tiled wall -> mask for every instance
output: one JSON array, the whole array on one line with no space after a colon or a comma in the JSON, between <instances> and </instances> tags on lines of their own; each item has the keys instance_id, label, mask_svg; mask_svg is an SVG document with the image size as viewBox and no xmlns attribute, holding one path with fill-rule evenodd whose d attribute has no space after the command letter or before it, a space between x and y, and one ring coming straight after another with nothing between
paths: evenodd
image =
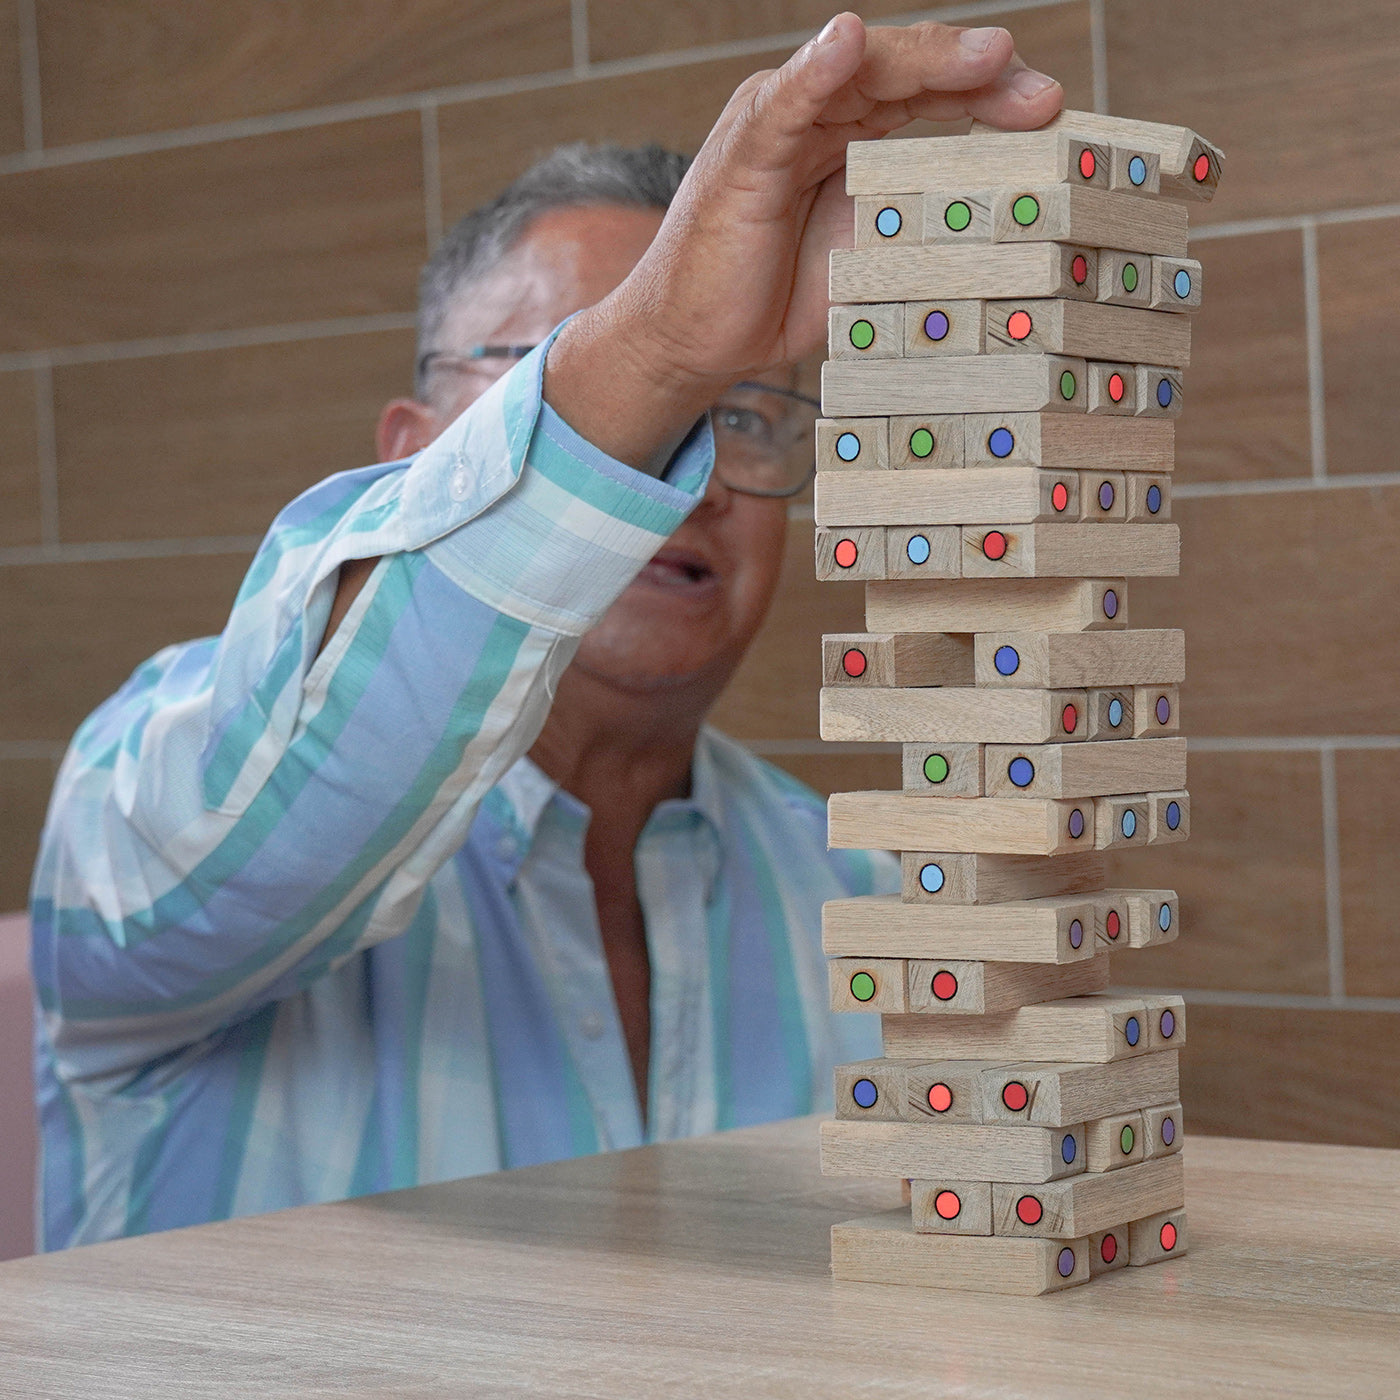
<instances>
[{"instance_id":1,"label":"tiled wall","mask_svg":"<svg viewBox=\"0 0 1400 1400\"><path fill-rule=\"evenodd\" d=\"M377 406L408 386L415 270L441 228L557 140L585 137L696 146L737 81L791 49L830 13L820 0L380 0L170 5L159 0L0 0L0 908L20 905L53 765L76 721L162 643L218 629L257 536L279 504L324 473L369 461ZM1189 989L1189 1111L1199 1129L1390 1144L1400 1141L1400 800L1400 336L1400 9L1390 0L1081 0L1025 5L1002 1L945 8L946 18L1008 24L1031 62L1062 77L1071 105L1195 125L1228 152L1223 194L1193 215L1208 285L1181 431L1177 502L1186 551L1181 580L1133 587L1135 622L1188 628L1195 834L1189 845L1123 862L1122 880L1178 886L1189 936L1119 967L1122 980ZM861 627L855 590L812 582L809 524L796 520L786 582L771 622L722 706L723 725L817 785L843 788L897 783L893 754L824 748L815 740L819 633ZM866 16L899 15L899 0L882 0Z\"/></svg>"}]
</instances>

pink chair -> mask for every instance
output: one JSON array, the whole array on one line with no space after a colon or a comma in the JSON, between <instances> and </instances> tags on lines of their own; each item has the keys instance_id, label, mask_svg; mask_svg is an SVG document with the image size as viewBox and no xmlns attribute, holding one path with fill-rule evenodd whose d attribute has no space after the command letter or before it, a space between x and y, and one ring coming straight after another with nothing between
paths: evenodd
<instances>
[{"instance_id":1,"label":"pink chair","mask_svg":"<svg viewBox=\"0 0 1400 1400\"><path fill-rule=\"evenodd\" d=\"M33 1219L37 1134L32 1075L32 991L28 954L29 926L26 914L0 915L0 1260L31 1254L34 1249Z\"/></svg>"}]
</instances>

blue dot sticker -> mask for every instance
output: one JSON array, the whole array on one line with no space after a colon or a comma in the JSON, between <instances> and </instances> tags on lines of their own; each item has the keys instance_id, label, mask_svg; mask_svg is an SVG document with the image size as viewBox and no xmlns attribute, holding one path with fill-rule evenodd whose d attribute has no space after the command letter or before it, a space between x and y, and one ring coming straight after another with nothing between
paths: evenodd
<instances>
[{"instance_id":1,"label":"blue dot sticker","mask_svg":"<svg viewBox=\"0 0 1400 1400\"><path fill-rule=\"evenodd\" d=\"M1190 295L1192 288L1192 280L1188 270L1180 269L1175 274L1173 280L1173 289L1178 298L1185 299Z\"/></svg>"},{"instance_id":2,"label":"blue dot sticker","mask_svg":"<svg viewBox=\"0 0 1400 1400\"><path fill-rule=\"evenodd\" d=\"M1173 390L1170 380L1165 377L1159 380L1156 391L1157 402L1161 408L1165 409L1171 406L1173 399Z\"/></svg>"},{"instance_id":3,"label":"blue dot sticker","mask_svg":"<svg viewBox=\"0 0 1400 1400\"><path fill-rule=\"evenodd\" d=\"M898 210L892 207L887 207L879 211L876 218L876 230L884 237L889 238L895 236L900 230L902 226L902 218Z\"/></svg>"},{"instance_id":4,"label":"blue dot sticker","mask_svg":"<svg viewBox=\"0 0 1400 1400\"><path fill-rule=\"evenodd\" d=\"M1162 492L1158 485L1154 484L1149 486L1146 495L1146 503L1149 513L1154 514L1159 513L1162 503Z\"/></svg>"},{"instance_id":5,"label":"blue dot sticker","mask_svg":"<svg viewBox=\"0 0 1400 1400\"><path fill-rule=\"evenodd\" d=\"M1163 903L1160 907L1157 920L1159 928L1163 933L1169 931L1172 925L1172 911L1169 904Z\"/></svg>"},{"instance_id":6,"label":"blue dot sticker","mask_svg":"<svg viewBox=\"0 0 1400 1400\"><path fill-rule=\"evenodd\" d=\"M1057 1259L1057 1270L1061 1277L1068 1278L1073 1274L1076 1262L1074 1250L1070 1246L1066 1246L1061 1249Z\"/></svg>"},{"instance_id":7,"label":"blue dot sticker","mask_svg":"<svg viewBox=\"0 0 1400 1400\"><path fill-rule=\"evenodd\" d=\"M1135 1047L1141 1039L1141 1026L1137 1016L1129 1016L1124 1025L1124 1035L1129 1046Z\"/></svg>"},{"instance_id":8,"label":"blue dot sticker","mask_svg":"<svg viewBox=\"0 0 1400 1400\"><path fill-rule=\"evenodd\" d=\"M1109 726L1116 728L1122 723L1124 715L1124 708L1121 700L1115 697L1109 701L1107 715Z\"/></svg>"},{"instance_id":9,"label":"blue dot sticker","mask_svg":"<svg viewBox=\"0 0 1400 1400\"><path fill-rule=\"evenodd\" d=\"M1120 825L1122 833L1125 839L1131 839L1135 834L1137 827L1137 817L1133 809L1126 809L1122 815Z\"/></svg>"},{"instance_id":10,"label":"blue dot sticker","mask_svg":"<svg viewBox=\"0 0 1400 1400\"><path fill-rule=\"evenodd\" d=\"M913 565L922 565L928 561L931 553L931 547L927 538L920 534L912 535L906 545L906 556Z\"/></svg>"},{"instance_id":11,"label":"blue dot sticker","mask_svg":"<svg viewBox=\"0 0 1400 1400\"><path fill-rule=\"evenodd\" d=\"M1077 1154L1077 1143L1072 1133L1064 1136L1061 1145L1061 1154L1063 1162L1067 1165L1071 1164L1075 1161Z\"/></svg>"},{"instance_id":12,"label":"blue dot sticker","mask_svg":"<svg viewBox=\"0 0 1400 1400\"><path fill-rule=\"evenodd\" d=\"M1014 647L1006 645L998 648L994 656L994 665L997 672L1002 676L1011 676L1019 670L1019 655Z\"/></svg>"},{"instance_id":13,"label":"blue dot sticker","mask_svg":"<svg viewBox=\"0 0 1400 1400\"><path fill-rule=\"evenodd\" d=\"M1010 430L1004 427L998 427L992 431L988 439L988 448L992 455L999 459L1004 459L1014 450L1015 442L1014 436Z\"/></svg>"},{"instance_id":14,"label":"blue dot sticker","mask_svg":"<svg viewBox=\"0 0 1400 1400\"><path fill-rule=\"evenodd\" d=\"M840 460L848 462L855 460L859 455L861 448L860 438L856 434L849 432L843 432L838 436L835 447L836 453Z\"/></svg>"},{"instance_id":15,"label":"blue dot sticker","mask_svg":"<svg viewBox=\"0 0 1400 1400\"><path fill-rule=\"evenodd\" d=\"M1131 185L1140 186L1145 182L1147 175L1147 168L1145 162L1141 156L1134 156L1129 160L1128 175Z\"/></svg>"},{"instance_id":16,"label":"blue dot sticker","mask_svg":"<svg viewBox=\"0 0 1400 1400\"><path fill-rule=\"evenodd\" d=\"M939 892L945 884L945 873L937 863L927 863L921 869L919 875L920 884L924 891L931 894Z\"/></svg>"},{"instance_id":17,"label":"blue dot sticker","mask_svg":"<svg viewBox=\"0 0 1400 1400\"><path fill-rule=\"evenodd\" d=\"M1018 788L1025 788L1034 780L1035 772L1034 766L1031 761L1023 756L1019 756L1011 760L1008 769L1008 776L1011 782Z\"/></svg>"},{"instance_id":18,"label":"blue dot sticker","mask_svg":"<svg viewBox=\"0 0 1400 1400\"><path fill-rule=\"evenodd\" d=\"M1178 829L1181 821L1181 808L1178 802L1172 801L1167 804L1165 818L1168 829L1174 831Z\"/></svg>"},{"instance_id":19,"label":"blue dot sticker","mask_svg":"<svg viewBox=\"0 0 1400 1400\"><path fill-rule=\"evenodd\" d=\"M869 1078L861 1078L853 1085L852 1096L857 1106L863 1109L868 1109L874 1106L878 1098L878 1091L876 1085Z\"/></svg>"}]
</instances>

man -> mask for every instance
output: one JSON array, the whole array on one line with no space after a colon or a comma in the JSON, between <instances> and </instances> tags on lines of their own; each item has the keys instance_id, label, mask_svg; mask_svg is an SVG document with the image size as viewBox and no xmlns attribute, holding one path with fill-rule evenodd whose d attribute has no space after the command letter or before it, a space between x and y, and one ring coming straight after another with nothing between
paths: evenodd
<instances>
[{"instance_id":1,"label":"man","mask_svg":"<svg viewBox=\"0 0 1400 1400\"><path fill-rule=\"evenodd\" d=\"M843 14L785 65L740 87L679 188L664 156L567 150L453 235L425 279L417 397L387 406L377 444L389 464L330 478L285 509L257 554L222 637L171 648L146 663L79 731L60 777L36 875L33 910L46 1248L805 1113L828 1101L831 1064L877 1050L871 1026L829 1015L816 926L823 899L892 886L888 859L825 851L820 802L701 723L761 622L777 576L791 477L781 447L797 433L786 368L821 343L827 251L850 232L841 173L845 144L926 117L972 114L1013 127L1039 126L1059 109L1058 87L1021 65L1004 30L873 30Z\"/></svg>"}]
</instances>

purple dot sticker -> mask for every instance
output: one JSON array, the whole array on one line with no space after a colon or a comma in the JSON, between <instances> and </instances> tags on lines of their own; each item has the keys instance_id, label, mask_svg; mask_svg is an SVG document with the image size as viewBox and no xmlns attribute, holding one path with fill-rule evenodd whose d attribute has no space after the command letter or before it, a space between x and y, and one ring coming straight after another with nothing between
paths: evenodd
<instances>
[{"instance_id":1,"label":"purple dot sticker","mask_svg":"<svg viewBox=\"0 0 1400 1400\"><path fill-rule=\"evenodd\" d=\"M1174 1035L1175 1025L1175 1019L1173 1010L1168 1009L1163 1011L1159 1023L1162 1036L1168 1039Z\"/></svg>"},{"instance_id":2,"label":"purple dot sticker","mask_svg":"<svg viewBox=\"0 0 1400 1400\"><path fill-rule=\"evenodd\" d=\"M1115 618L1119 609L1119 600L1115 590L1111 589L1105 590L1102 601L1102 606L1105 617L1111 620Z\"/></svg>"},{"instance_id":3,"label":"purple dot sticker","mask_svg":"<svg viewBox=\"0 0 1400 1400\"><path fill-rule=\"evenodd\" d=\"M1171 707L1167 696L1163 695L1158 697L1155 706L1155 714L1159 724L1166 725L1170 719Z\"/></svg>"},{"instance_id":4,"label":"purple dot sticker","mask_svg":"<svg viewBox=\"0 0 1400 1400\"><path fill-rule=\"evenodd\" d=\"M1101 509L1105 511L1112 509L1115 498L1115 490L1112 482L1105 480L1100 485L1098 489L1098 501Z\"/></svg>"},{"instance_id":5,"label":"purple dot sticker","mask_svg":"<svg viewBox=\"0 0 1400 1400\"><path fill-rule=\"evenodd\" d=\"M868 1078L862 1078L857 1080L853 1087L852 1095L855 1102L861 1109L868 1109L874 1106L878 1098L878 1091L876 1085Z\"/></svg>"},{"instance_id":6,"label":"purple dot sticker","mask_svg":"<svg viewBox=\"0 0 1400 1400\"><path fill-rule=\"evenodd\" d=\"M1171 1146L1174 1142L1176 1134L1176 1128L1173 1119L1168 1116L1162 1120L1160 1131L1161 1140L1165 1146Z\"/></svg>"},{"instance_id":7,"label":"purple dot sticker","mask_svg":"<svg viewBox=\"0 0 1400 1400\"><path fill-rule=\"evenodd\" d=\"M1083 945L1084 931L1082 921L1076 918L1071 923L1069 929L1069 941L1072 948L1078 949Z\"/></svg>"},{"instance_id":8,"label":"purple dot sticker","mask_svg":"<svg viewBox=\"0 0 1400 1400\"><path fill-rule=\"evenodd\" d=\"M1083 836L1085 828L1085 819L1081 809L1076 808L1071 811L1068 821L1068 830L1072 839L1078 839Z\"/></svg>"},{"instance_id":9,"label":"purple dot sticker","mask_svg":"<svg viewBox=\"0 0 1400 1400\"><path fill-rule=\"evenodd\" d=\"M1057 1261L1057 1270L1061 1277L1068 1278L1072 1275L1076 1264L1074 1250L1067 1246L1061 1249Z\"/></svg>"},{"instance_id":10,"label":"purple dot sticker","mask_svg":"<svg viewBox=\"0 0 1400 1400\"><path fill-rule=\"evenodd\" d=\"M950 322L946 313L940 310L934 310L927 314L924 323L924 332L929 339L936 342L944 339L949 334Z\"/></svg>"}]
</instances>

